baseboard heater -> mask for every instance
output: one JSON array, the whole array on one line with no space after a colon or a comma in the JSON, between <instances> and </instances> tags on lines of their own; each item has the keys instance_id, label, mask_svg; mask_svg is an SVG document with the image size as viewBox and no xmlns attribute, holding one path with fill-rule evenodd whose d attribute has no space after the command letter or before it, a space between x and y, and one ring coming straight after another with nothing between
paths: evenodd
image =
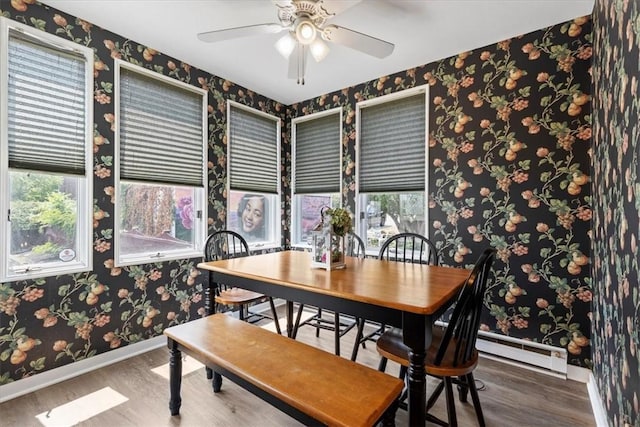
<instances>
[{"instance_id":1,"label":"baseboard heater","mask_svg":"<svg viewBox=\"0 0 640 427\"><path fill-rule=\"evenodd\" d=\"M563 348L542 344L530 341L489 332L479 331L476 347L482 356L492 359L548 374L557 377L566 379L568 370L567 357L567 350Z\"/></svg>"}]
</instances>

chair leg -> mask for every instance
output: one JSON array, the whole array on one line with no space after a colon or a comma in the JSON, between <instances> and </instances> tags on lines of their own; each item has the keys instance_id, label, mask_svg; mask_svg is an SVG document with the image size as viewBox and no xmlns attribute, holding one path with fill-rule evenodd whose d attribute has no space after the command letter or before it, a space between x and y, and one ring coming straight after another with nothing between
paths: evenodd
<instances>
[{"instance_id":1,"label":"chair leg","mask_svg":"<svg viewBox=\"0 0 640 427\"><path fill-rule=\"evenodd\" d=\"M427 413L425 415L426 420L432 423L445 427L449 427L450 424L433 415L428 412L434 405L441 394L445 386L445 381L440 381L434 390L429 397L426 405L426 409ZM447 408L449 412L449 407L447 407Z\"/></svg>"},{"instance_id":2,"label":"chair leg","mask_svg":"<svg viewBox=\"0 0 640 427\"><path fill-rule=\"evenodd\" d=\"M478 392L475 386L475 380L472 373L470 373L465 377L467 382L469 391L471 395L473 404L476 414L478 421L480 427L485 427L485 423L482 410L479 399Z\"/></svg>"},{"instance_id":3,"label":"chair leg","mask_svg":"<svg viewBox=\"0 0 640 427\"><path fill-rule=\"evenodd\" d=\"M399 371L399 373L398 378L403 379L405 378L407 374L408 368L407 366L401 365Z\"/></svg>"},{"instance_id":4,"label":"chair leg","mask_svg":"<svg viewBox=\"0 0 640 427\"><path fill-rule=\"evenodd\" d=\"M387 359L384 357L382 357L379 363L379 365L378 370L381 372L385 372L387 364Z\"/></svg>"},{"instance_id":5,"label":"chair leg","mask_svg":"<svg viewBox=\"0 0 640 427\"><path fill-rule=\"evenodd\" d=\"M320 323L319 319L318 322L316 324L316 337L319 337L320 329L319 325ZM317 318L320 319L322 318L322 309L320 308L318 308L317 313Z\"/></svg>"},{"instance_id":6,"label":"chair leg","mask_svg":"<svg viewBox=\"0 0 640 427\"><path fill-rule=\"evenodd\" d=\"M360 340L361 341L363 336L364 322L365 322L363 318L356 318L357 332L352 352L351 360L356 361L357 356L360 344Z\"/></svg>"},{"instance_id":7,"label":"chair leg","mask_svg":"<svg viewBox=\"0 0 640 427\"><path fill-rule=\"evenodd\" d=\"M275 325L276 330L279 335L282 335L278 316L273 299L271 298L273 297L268 298Z\"/></svg>"},{"instance_id":8,"label":"chair leg","mask_svg":"<svg viewBox=\"0 0 640 427\"><path fill-rule=\"evenodd\" d=\"M304 304L300 304L299 307L294 324L291 338L296 340L297 333L300 325L301 317L304 308Z\"/></svg>"},{"instance_id":9,"label":"chair leg","mask_svg":"<svg viewBox=\"0 0 640 427\"><path fill-rule=\"evenodd\" d=\"M440 381L434 390L429 397L426 405L426 409L427 411L433 407L443 390L444 388L444 381Z\"/></svg>"},{"instance_id":10,"label":"chair leg","mask_svg":"<svg viewBox=\"0 0 640 427\"><path fill-rule=\"evenodd\" d=\"M455 402L453 394L453 389L451 379L450 377L444 377L443 380L445 388L446 401L449 426L453 427L457 427L457 420L455 408Z\"/></svg>"},{"instance_id":11,"label":"chair leg","mask_svg":"<svg viewBox=\"0 0 640 427\"><path fill-rule=\"evenodd\" d=\"M471 385L466 382L466 377L458 377L458 382L459 380L458 386L457 384L458 395L460 402L465 403L467 402L467 396L469 389Z\"/></svg>"},{"instance_id":12,"label":"chair leg","mask_svg":"<svg viewBox=\"0 0 640 427\"><path fill-rule=\"evenodd\" d=\"M245 321L245 307L244 305L240 305L239 308L239 318L241 321Z\"/></svg>"}]
</instances>

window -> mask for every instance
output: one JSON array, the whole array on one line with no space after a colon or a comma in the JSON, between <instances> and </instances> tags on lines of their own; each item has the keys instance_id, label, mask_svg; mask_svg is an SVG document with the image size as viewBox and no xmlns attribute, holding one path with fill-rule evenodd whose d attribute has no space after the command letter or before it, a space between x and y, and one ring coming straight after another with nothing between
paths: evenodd
<instances>
[{"instance_id":1,"label":"window","mask_svg":"<svg viewBox=\"0 0 640 427\"><path fill-rule=\"evenodd\" d=\"M0 18L0 195L0 244L4 255L0 262L0 281L12 281L91 270L92 165L93 73L93 52L85 47L4 18Z\"/></svg>"},{"instance_id":2,"label":"window","mask_svg":"<svg viewBox=\"0 0 640 427\"><path fill-rule=\"evenodd\" d=\"M323 112L317 113L294 119L292 123L293 156L293 172L292 176L293 188L292 219L292 245L309 247L308 239L312 230L321 220L320 210L325 206L333 207L340 206L341 192L341 109L333 109Z\"/></svg>"},{"instance_id":3,"label":"window","mask_svg":"<svg viewBox=\"0 0 640 427\"><path fill-rule=\"evenodd\" d=\"M369 252L376 255L381 246L388 237L401 232L413 232L424 235L426 231L427 215L425 188L428 188L426 171L427 159L427 122L426 99L428 95L428 87L424 86L358 103L356 107L358 164L358 195L357 202L360 221L358 228Z\"/></svg>"},{"instance_id":4,"label":"window","mask_svg":"<svg viewBox=\"0 0 640 427\"><path fill-rule=\"evenodd\" d=\"M206 137L206 91L122 61L116 60L116 111L118 115L116 131L116 187L120 191L116 200L116 217L115 249L118 266L201 256L201 249L206 232L203 212L206 201L205 181Z\"/></svg>"},{"instance_id":5,"label":"window","mask_svg":"<svg viewBox=\"0 0 640 427\"><path fill-rule=\"evenodd\" d=\"M228 196L227 228L239 232L247 241L251 249L280 246L280 119L232 101L228 101Z\"/></svg>"}]
</instances>

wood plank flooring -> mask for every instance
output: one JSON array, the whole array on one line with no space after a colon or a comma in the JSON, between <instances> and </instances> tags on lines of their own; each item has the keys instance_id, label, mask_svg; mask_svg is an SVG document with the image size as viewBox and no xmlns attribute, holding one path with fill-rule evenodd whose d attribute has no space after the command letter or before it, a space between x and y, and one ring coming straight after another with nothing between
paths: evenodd
<instances>
[{"instance_id":1,"label":"wood plank flooring","mask_svg":"<svg viewBox=\"0 0 640 427\"><path fill-rule=\"evenodd\" d=\"M171 417L168 409L169 389L168 380L150 370L168 362L168 350L161 348L9 401L0 405L0 425L7 427L42 426L37 415L107 386L127 397L128 401L77 424L81 426L135 427L178 426L258 426L262 427L281 426L300 426L297 422L229 381L224 379L222 392L215 396L202 368L185 375L182 382L182 407L180 416ZM585 384L568 381L482 358L475 372L476 379L485 386L479 393L487 426L501 427L508 426L590 427L596 425L590 404ZM315 337L315 329L305 326L299 330L298 340L333 352L333 332L321 331L319 339ZM459 426L477 426L472 403L463 404L456 401ZM366 349L359 349L358 362L377 368L379 358L375 350L375 344L369 344ZM352 330L341 339L342 355L349 357L356 331ZM431 413L446 419L444 396L442 396ZM407 425L407 413L399 409L396 421L398 426ZM390 362L387 372L397 374L397 366ZM430 381L427 387L432 388L435 382ZM260 356L256 354L256 363L260 363Z\"/></svg>"}]
</instances>

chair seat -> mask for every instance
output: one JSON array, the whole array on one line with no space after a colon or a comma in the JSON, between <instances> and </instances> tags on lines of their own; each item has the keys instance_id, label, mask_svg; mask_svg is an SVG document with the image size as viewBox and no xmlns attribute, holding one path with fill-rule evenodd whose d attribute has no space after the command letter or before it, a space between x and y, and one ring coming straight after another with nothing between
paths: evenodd
<instances>
[{"instance_id":1,"label":"chair seat","mask_svg":"<svg viewBox=\"0 0 640 427\"><path fill-rule=\"evenodd\" d=\"M437 351L441 344L444 332L443 328L434 328L432 342L427 352L425 363L425 369L427 374L440 377L445 376L463 376L473 371L478 362L478 354L476 349L468 362L457 366L453 365L455 345L450 345L442 361L438 366L434 364ZM377 341L377 349L380 355L403 366L409 366L409 349L403 342L402 329L393 328L384 332Z\"/></svg>"},{"instance_id":2,"label":"chair seat","mask_svg":"<svg viewBox=\"0 0 640 427\"><path fill-rule=\"evenodd\" d=\"M265 298L265 295L257 292L247 290L238 288L228 288L230 289L221 290L219 294L220 295L216 295L215 300L218 304L231 305L247 304Z\"/></svg>"}]
</instances>

